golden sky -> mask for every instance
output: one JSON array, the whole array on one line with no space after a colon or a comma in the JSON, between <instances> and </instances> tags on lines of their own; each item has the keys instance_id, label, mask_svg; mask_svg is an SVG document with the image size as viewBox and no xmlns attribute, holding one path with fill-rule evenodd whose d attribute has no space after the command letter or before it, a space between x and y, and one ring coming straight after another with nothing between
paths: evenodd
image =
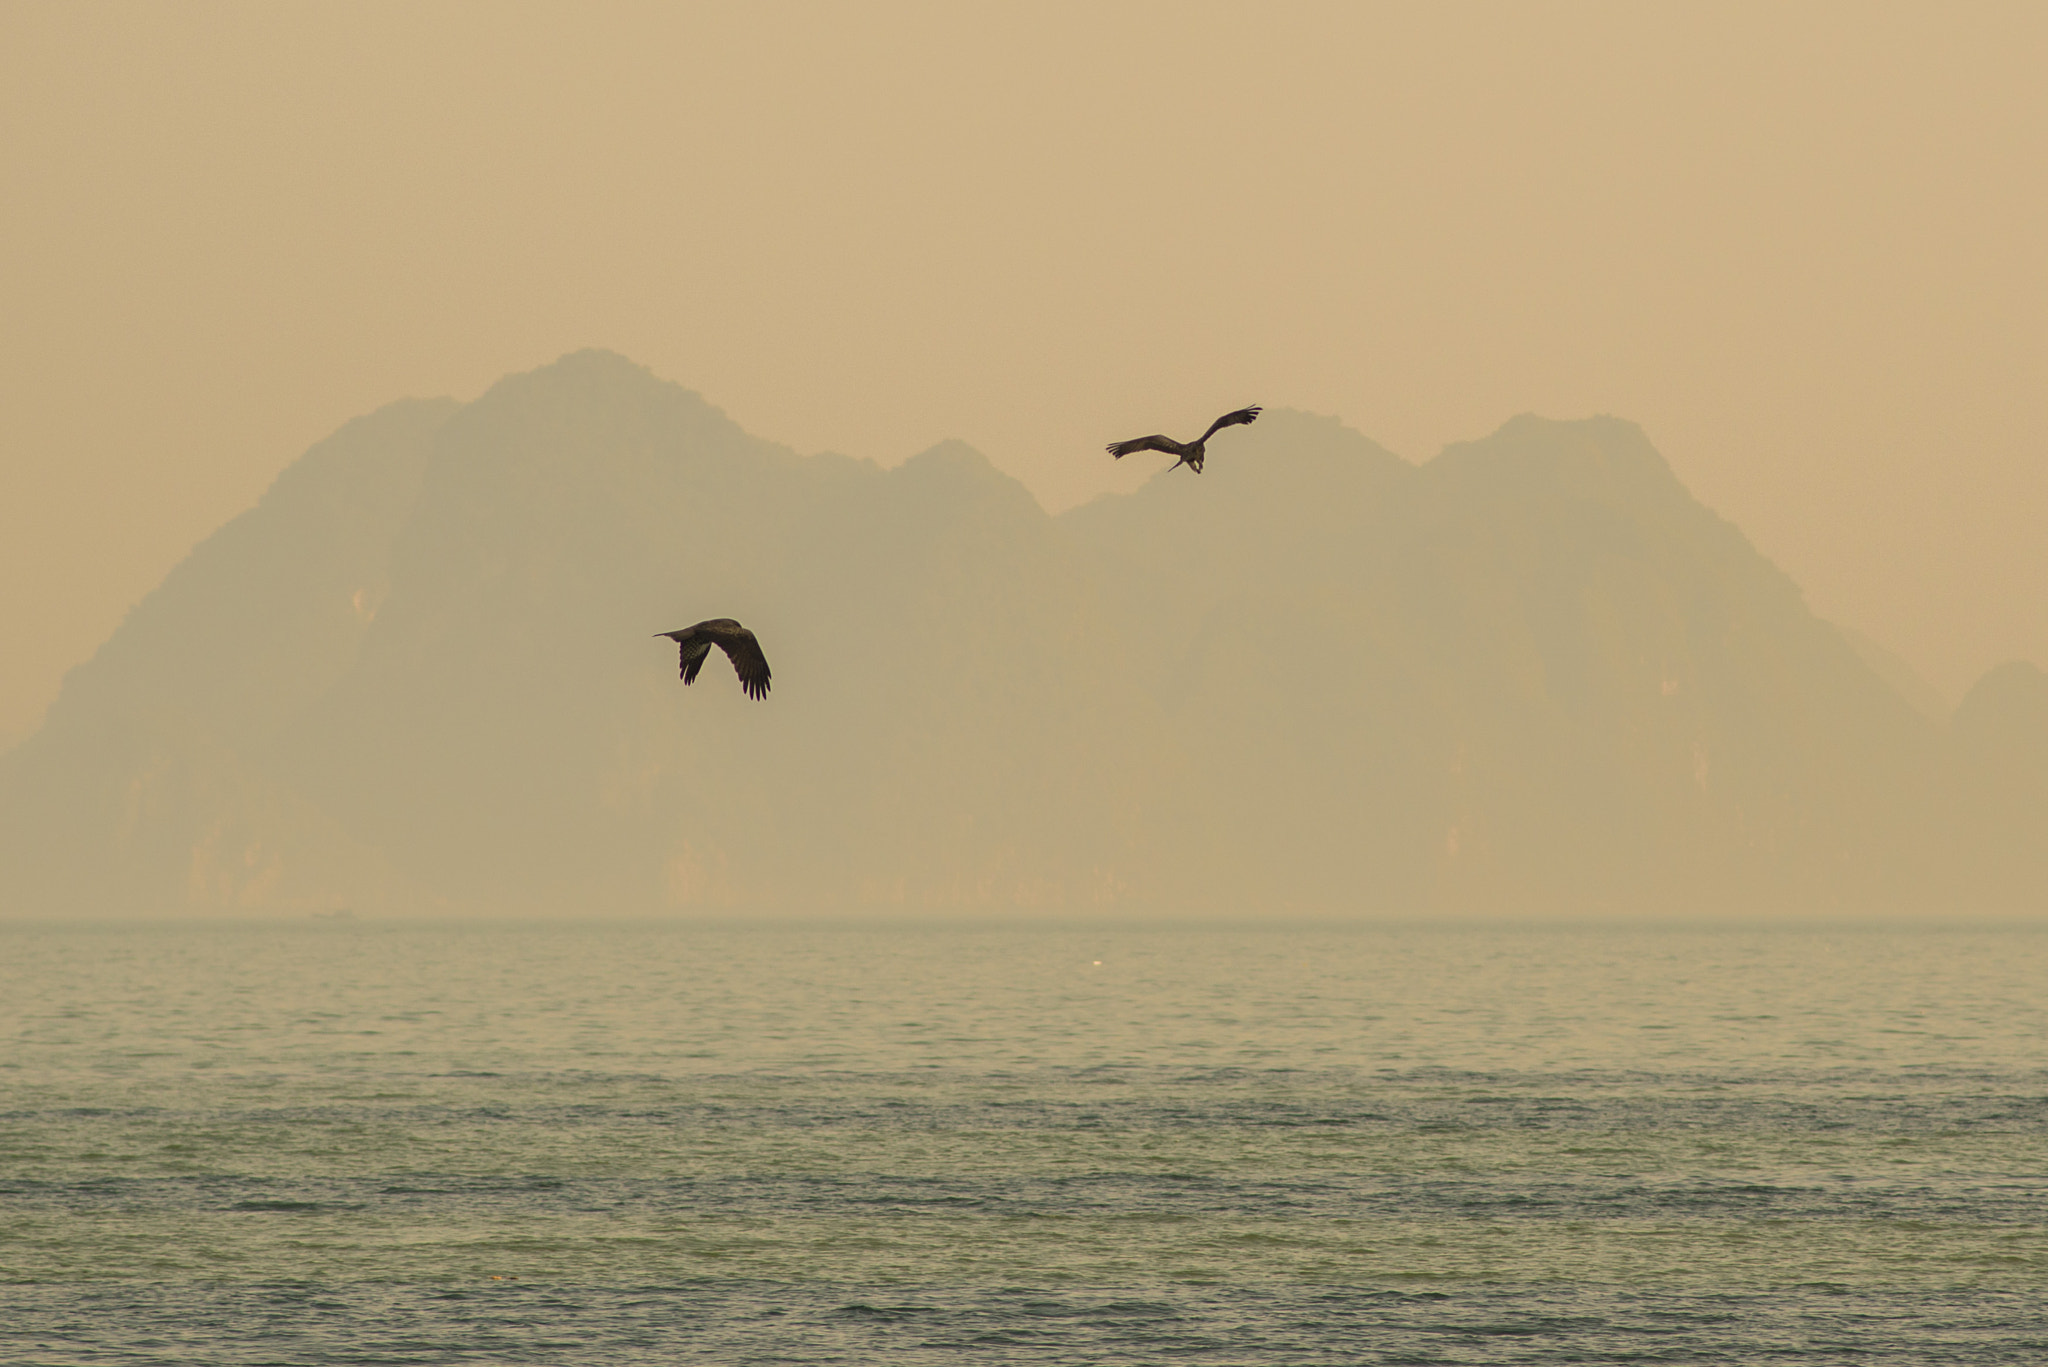
<instances>
[{"instance_id":1,"label":"golden sky","mask_svg":"<svg viewBox=\"0 0 2048 1367\"><path fill-rule=\"evenodd\" d=\"M1104 442L1154 431L1192 437L1221 410L1252 402L1330 413L1414 460L1528 410L1566 419L1604 411L1640 421L1691 487L1804 584L1815 607L1900 651L1954 699L1988 665L2048 647L2048 5L1802 4L789 5L459 4L0 4L0 627L0 743L30 730L60 681L196 541L249 505L282 467L345 420L406 394L474 396L496 378L588 345L614 348L705 395L760 436L894 462L951 435L976 445L1056 510L1151 474L1154 464L1109 461Z\"/></svg>"}]
</instances>

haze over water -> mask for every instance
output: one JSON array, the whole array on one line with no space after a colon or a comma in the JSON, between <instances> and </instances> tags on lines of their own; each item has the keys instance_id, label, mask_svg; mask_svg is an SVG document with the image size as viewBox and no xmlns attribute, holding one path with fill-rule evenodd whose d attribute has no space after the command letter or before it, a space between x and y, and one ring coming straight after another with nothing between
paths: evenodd
<instances>
[{"instance_id":1,"label":"haze over water","mask_svg":"<svg viewBox=\"0 0 2048 1367\"><path fill-rule=\"evenodd\" d=\"M0 7L0 783L0 1363L2045 1362L2043 980L2048 961L2048 485L2039 396L2048 390L2048 5L1405 3L752 6L204 2ZM722 658L686 690L664 631L715 616L745 621L775 664L771 698L742 695ZM1256 403L1196 474L1104 447Z\"/></svg>"},{"instance_id":2,"label":"haze over water","mask_svg":"<svg viewBox=\"0 0 2048 1367\"><path fill-rule=\"evenodd\" d=\"M339 923L298 927L0 928L0 1357L21 1362L1235 1362L2014 1362L2048 1353L2043 973L2048 941L2039 931L1495 929L429 927Z\"/></svg>"}]
</instances>

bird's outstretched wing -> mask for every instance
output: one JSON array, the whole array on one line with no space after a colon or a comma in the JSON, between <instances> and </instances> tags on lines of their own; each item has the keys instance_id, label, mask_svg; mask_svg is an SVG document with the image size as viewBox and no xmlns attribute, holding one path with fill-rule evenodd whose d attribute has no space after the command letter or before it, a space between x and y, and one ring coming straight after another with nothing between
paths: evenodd
<instances>
[{"instance_id":1,"label":"bird's outstretched wing","mask_svg":"<svg viewBox=\"0 0 2048 1367\"><path fill-rule=\"evenodd\" d=\"M1262 410L1261 406L1250 406L1224 415L1218 418L1204 434L1201 440L1205 441L1218 430L1232 425L1249 424L1257 419Z\"/></svg>"},{"instance_id":2,"label":"bird's outstretched wing","mask_svg":"<svg viewBox=\"0 0 2048 1367\"><path fill-rule=\"evenodd\" d=\"M1118 459L1138 451L1152 450L1183 457L1188 447L1165 436L1156 434L1149 436L1117 443L1107 447L1108 452Z\"/></svg>"},{"instance_id":3,"label":"bird's outstretched wing","mask_svg":"<svg viewBox=\"0 0 2048 1367\"><path fill-rule=\"evenodd\" d=\"M716 641L730 659L746 696L757 699L765 698L770 686L771 672L760 645L752 632L741 627L729 633L722 634Z\"/></svg>"},{"instance_id":4,"label":"bird's outstretched wing","mask_svg":"<svg viewBox=\"0 0 2048 1367\"><path fill-rule=\"evenodd\" d=\"M679 648L679 677L686 686L694 682L713 642L705 630L711 623L700 623L692 627L656 634L675 641Z\"/></svg>"},{"instance_id":5,"label":"bird's outstretched wing","mask_svg":"<svg viewBox=\"0 0 2048 1367\"><path fill-rule=\"evenodd\" d=\"M710 643L707 639L680 642L679 677L685 686L693 683L708 655Z\"/></svg>"}]
</instances>

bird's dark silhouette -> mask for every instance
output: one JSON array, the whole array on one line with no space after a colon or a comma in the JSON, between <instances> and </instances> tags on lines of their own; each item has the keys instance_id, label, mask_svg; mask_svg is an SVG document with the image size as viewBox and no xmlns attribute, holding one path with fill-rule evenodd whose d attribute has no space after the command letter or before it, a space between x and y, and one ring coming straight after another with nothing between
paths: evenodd
<instances>
[{"instance_id":1,"label":"bird's dark silhouette","mask_svg":"<svg viewBox=\"0 0 2048 1367\"><path fill-rule=\"evenodd\" d=\"M1206 441L1219 430L1229 426L1254 422L1262 410L1260 406L1252 406L1228 413L1218 418L1200 438L1193 442L1184 444L1158 434L1109 445L1106 449L1117 459L1140 450L1154 450L1175 455L1179 458L1171 469L1186 463L1199 475L1203 468Z\"/></svg>"},{"instance_id":2,"label":"bird's dark silhouette","mask_svg":"<svg viewBox=\"0 0 2048 1367\"><path fill-rule=\"evenodd\" d=\"M765 698L770 686L771 672L762 649L753 633L733 619L710 619L680 630L655 634L676 641L680 649L679 676L686 686L693 682L712 646L716 645L726 653L747 696L757 699Z\"/></svg>"}]
</instances>

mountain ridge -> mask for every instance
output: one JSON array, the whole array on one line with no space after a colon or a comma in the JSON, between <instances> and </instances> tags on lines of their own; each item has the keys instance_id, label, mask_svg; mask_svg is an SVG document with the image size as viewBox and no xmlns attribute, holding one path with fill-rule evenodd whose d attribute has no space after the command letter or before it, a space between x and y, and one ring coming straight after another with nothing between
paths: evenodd
<instances>
[{"instance_id":1,"label":"mountain ridge","mask_svg":"<svg viewBox=\"0 0 2048 1367\"><path fill-rule=\"evenodd\" d=\"M1414 465L1332 419L1274 409L1215 451L1202 477L1177 470L1054 516L965 442L945 440L891 468L756 439L700 396L610 352L584 351L498 382L472 403L409 399L343 426L186 559L71 679L43 728L0 762L0 895L9 914L72 909L604 912L1505 915L1795 913L2011 903L2031 889L2027 817L1998 843L1960 836L1993 773L1899 694L1734 526L1697 502L1634 423L1522 416ZM717 614L754 626L777 672L768 702L745 701L717 660L686 693L658 631ZM1973 734L2027 733L2034 695L2020 686Z\"/></svg>"}]
</instances>

